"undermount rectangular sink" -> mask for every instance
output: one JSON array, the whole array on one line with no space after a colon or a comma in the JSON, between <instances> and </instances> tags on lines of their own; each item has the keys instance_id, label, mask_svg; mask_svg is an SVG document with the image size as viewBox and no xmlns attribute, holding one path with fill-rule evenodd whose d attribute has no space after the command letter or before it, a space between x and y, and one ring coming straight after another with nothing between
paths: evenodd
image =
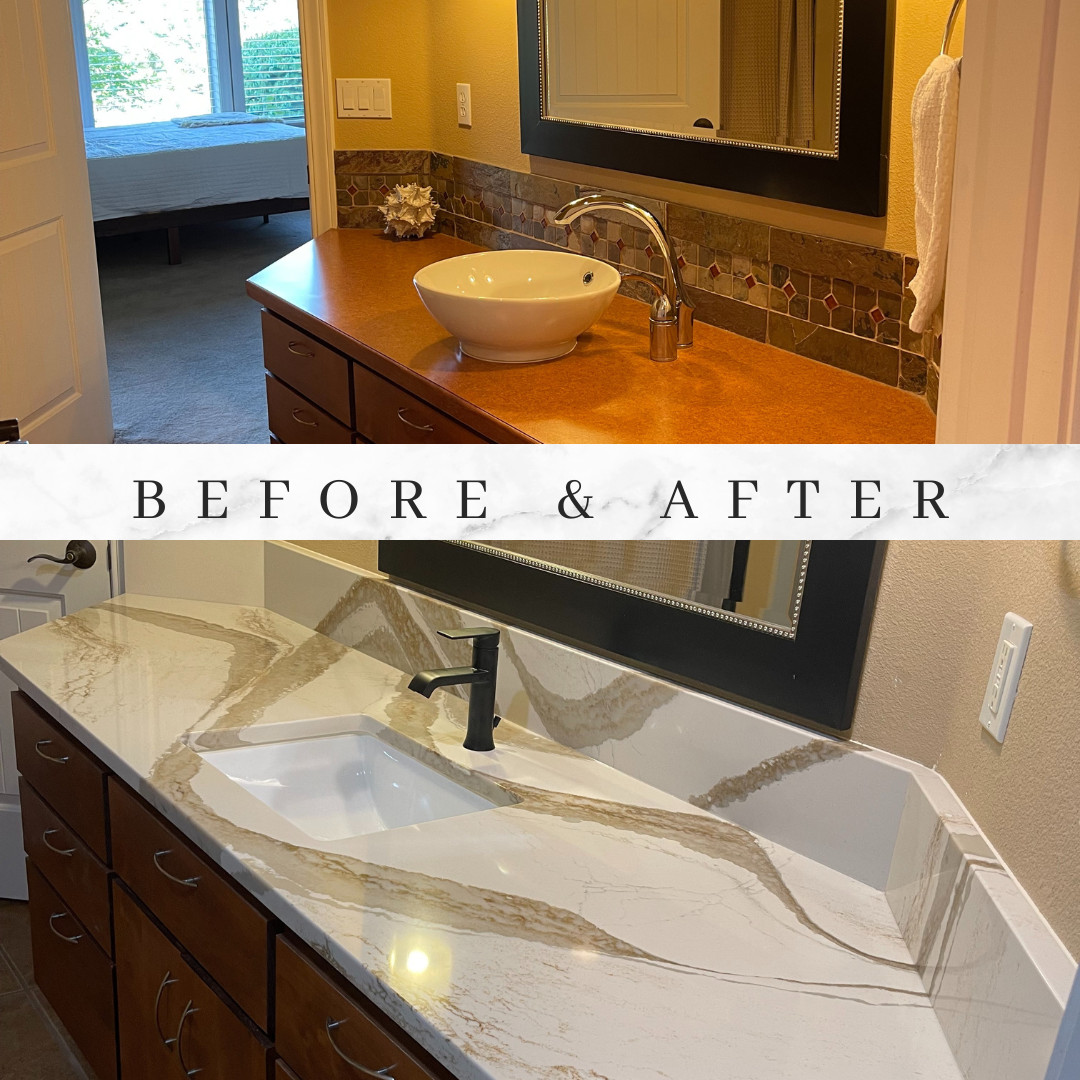
<instances>
[{"instance_id":1,"label":"undermount rectangular sink","mask_svg":"<svg viewBox=\"0 0 1080 1080\"><path fill-rule=\"evenodd\" d=\"M493 808L496 804L402 752L372 734L348 733L289 741L253 744L225 749L198 751L205 761L315 840L335 841Z\"/></svg>"}]
</instances>

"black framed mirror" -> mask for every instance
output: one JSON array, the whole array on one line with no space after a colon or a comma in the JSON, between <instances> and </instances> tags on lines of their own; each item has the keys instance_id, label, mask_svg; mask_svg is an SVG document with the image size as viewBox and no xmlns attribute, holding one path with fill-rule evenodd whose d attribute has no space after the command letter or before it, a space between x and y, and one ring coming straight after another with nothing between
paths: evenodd
<instances>
[{"instance_id":1,"label":"black framed mirror","mask_svg":"<svg viewBox=\"0 0 1080 1080\"><path fill-rule=\"evenodd\" d=\"M519 66L522 151L528 154L873 216L886 214L887 200L895 0L672 0L666 5L595 4L579 0L518 0Z\"/></svg>"},{"instance_id":2,"label":"black framed mirror","mask_svg":"<svg viewBox=\"0 0 1080 1080\"><path fill-rule=\"evenodd\" d=\"M849 734L886 544L877 542L659 541L514 542L500 545L443 541L390 541L380 543L379 568L397 582L488 615L807 727L839 735Z\"/></svg>"}]
</instances>

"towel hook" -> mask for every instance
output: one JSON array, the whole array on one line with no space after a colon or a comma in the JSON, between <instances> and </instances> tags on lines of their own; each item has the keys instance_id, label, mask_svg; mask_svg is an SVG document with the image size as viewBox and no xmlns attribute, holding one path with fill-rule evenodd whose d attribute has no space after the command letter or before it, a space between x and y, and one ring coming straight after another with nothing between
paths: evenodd
<instances>
[{"instance_id":1,"label":"towel hook","mask_svg":"<svg viewBox=\"0 0 1080 1080\"><path fill-rule=\"evenodd\" d=\"M954 0L948 18L942 42L941 55L946 55L957 17L963 0Z\"/></svg>"}]
</instances>

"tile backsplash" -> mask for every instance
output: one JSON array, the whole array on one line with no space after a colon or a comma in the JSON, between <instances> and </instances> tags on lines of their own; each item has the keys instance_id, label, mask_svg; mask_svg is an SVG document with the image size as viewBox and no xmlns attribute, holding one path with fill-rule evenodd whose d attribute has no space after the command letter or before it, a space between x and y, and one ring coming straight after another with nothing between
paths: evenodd
<instances>
[{"instance_id":1,"label":"tile backsplash","mask_svg":"<svg viewBox=\"0 0 1080 1080\"><path fill-rule=\"evenodd\" d=\"M908 286L917 269L916 259L896 252L793 231L679 204L633 197L657 216L668 230L701 320L735 333L923 396L936 412L941 350L940 335L912 333L907 323L916 302ZM648 232L618 215L598 214L581 218L572 228L553 225L556 210L588 189L571 183L425 151L337 151L335 155L339 227L382 228L378 207L395 184L417 182L432 186L441 206L439 230L487 248L554 246L607 260L623 268L660 276L663 264L651 246ZM629 283L623 290L645 300L644 286Z\"/></svg>"}]
</instances>

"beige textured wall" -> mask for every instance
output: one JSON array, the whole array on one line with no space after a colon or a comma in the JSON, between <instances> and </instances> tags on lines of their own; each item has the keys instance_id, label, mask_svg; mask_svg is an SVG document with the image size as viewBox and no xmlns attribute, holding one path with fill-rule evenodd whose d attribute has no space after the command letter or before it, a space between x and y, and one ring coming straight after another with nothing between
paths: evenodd
<instances>
[{"instance_id":1,"label":"beige textured wall","mask_svg":"<svg viewBox=\"0 0 1080 1080\"><path fill-rule=\"evenodd\" d=\"M513 0L427 0L409 5L403 17L401 5L387 0L328 0L332 71L335 77L387 77L393 79L393 120L337 120L335 145L340 149L430 149L529 172L531 159L520 154L516 14ZM910 104L915 84L939 49L951 0L898 0L892 121L891 186L889 217L881 221L728 192L533 158L534 170L578 182L661 199L671 199L776 225L915 253ZM456 123L455 88L458 81L472 84L474 127L462 129ZM954 52L962 40L963 23L958 24Z\"/></svg>"},{"instance_id":2,"label":"beige textured wall","mask_svg":"<svg viewBox=\"0 0 1080 1080\"><path fill-rule=\"evenodd\" d=\"M889 547L856 716L855 738L935 767L950 783L1075 957L1080 955L1080 541L1066 542L894 542ZM1003 616L1011 610L1033 622L1034 631L1006 741L999 746L977 722Z\"/></svg>"},{"instance_id":3,"label":"beige textured wall","mask_svg":"<svg viewBox=\"0 0 1080 1080\"><path fill-rule=\"evenodd\" d=\"M854 739L936 768L951 784L1073 954L1080 957L1080 542L892 542L887 555L854 725ZM1010 610L1034 622L1032 640L1007 738L1000 746L978 725L978 716L1003 617ZM339 560L370 569L377 568L376 545L369 542L304 543Z\"/></svg>"}]
</instances>

